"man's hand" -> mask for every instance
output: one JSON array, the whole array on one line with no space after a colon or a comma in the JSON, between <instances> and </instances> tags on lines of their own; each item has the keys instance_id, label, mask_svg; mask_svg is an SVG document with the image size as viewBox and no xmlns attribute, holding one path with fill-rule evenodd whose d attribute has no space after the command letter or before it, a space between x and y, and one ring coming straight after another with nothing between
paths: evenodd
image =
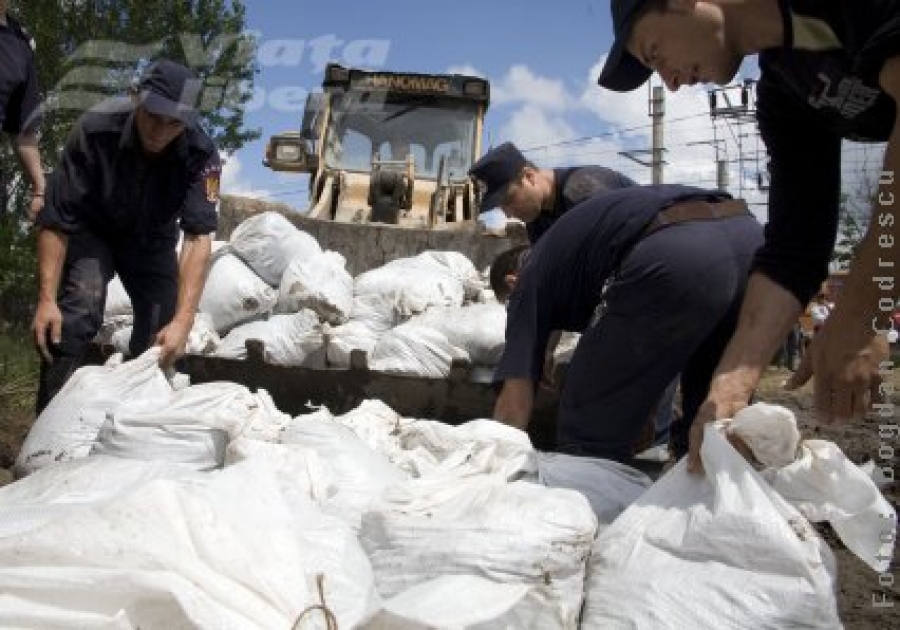
<instances>
[{"instance_id":1,"label":"man's hand","mask_svg":"<svg viewBox=\"0 0 900 630\"><path fill-rule=\"evenodd\" d=\"M154 344L161 347L160 354L159 365L164 370L171 368L175 362L185 353L185 347L193 324L182 320L173 319L170 323L157 333Z\"/></svg>"},{"instance_id":2,"label":"man's hand","mask_svg":"<svg viewBox=\"0 0 900 630\"><path fill-rule=\"evenodd\" d=\"M703 473L703 468L700 453L703 440L703 434L706 424L717 420L733 418L740 410L746 407L752 395L756 381L748 374L744 374L739 370L734 372L719 374L713 379L707 399L701 406L691 426L689 437L688 470L694 473ZM746 457L749 450L738 437L729 435L729 441Z\"/></svg>"},{"instance_id":3,"label":"man's hand","mask_svg":"<svg viewBox=\"0 0 900 630\"><path fill-rule=\"evenodd\" d=\"M52 363L52 355L48 346L48 333L49 335L49 342L55 345L61 343L62 315L55 300L40 300L37 306L32 326L33 337L36 348L47 363Z\"/></svg>"},{"instance_id":4,"label":"man's hand","mask_svg":"<svg viewBox=\"0 0 900 630\"><path fill-rule=\"evenodd\" d=\"M815 336L798 369L786 385L786 389L795 389L804 385L810 378L814 377L814 404L820 418L827 423L841 423L863 418L869 409L873 394L877 395L878 387L881 381L879 374L880 364L889 358L889 346L885 335L877 335L864 324L835 312Z\"/></svg>"}]
</instances>

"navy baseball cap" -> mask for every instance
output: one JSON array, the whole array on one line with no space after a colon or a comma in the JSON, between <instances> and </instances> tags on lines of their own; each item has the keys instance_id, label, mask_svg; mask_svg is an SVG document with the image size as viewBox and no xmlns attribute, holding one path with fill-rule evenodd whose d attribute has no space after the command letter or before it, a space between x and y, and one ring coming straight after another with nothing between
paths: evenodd
<instances>
[{"instance_id":1,"label":"navy baseball cap","mask_svg":"<svg viewBox=\"0 0 900 630\"><path fill-rule=\"evenodd\" d=\"M138 84L137 89L142 106L151 113L176 119L187 125L193 124L197 118L196 106L201 92L202 82L192 70L178 63L165 59L161 59L149 65L144 72Z\"/></svg>"},{"instance_id":2,"label":"navy baseball cap","mask_svg":"<svg viewBox=\"0 0 900 630\"><path fill-rule=\"evenodd\" d=\"M614 91L623 92L633 91L649 79L653 70L645 66L627 50L626 45L636 18L648 0L611 0L611 8L615 40L606 61L598 80L600 86Z\"/></svg>"},{"instance_id":3,"label":"navy baseball cap","mask_svg":"<svg viewBox=\"0 0 900 630\"><path fill-rule=\"evenodd\" d=\"M509 184L516 179L526 164L526 160L522 153L510 141L490 150L469 169L469 175L482 183L485 191L481 201L480 212L484 212L500 206L504 201Z\"/></svg>"}]
</instances>

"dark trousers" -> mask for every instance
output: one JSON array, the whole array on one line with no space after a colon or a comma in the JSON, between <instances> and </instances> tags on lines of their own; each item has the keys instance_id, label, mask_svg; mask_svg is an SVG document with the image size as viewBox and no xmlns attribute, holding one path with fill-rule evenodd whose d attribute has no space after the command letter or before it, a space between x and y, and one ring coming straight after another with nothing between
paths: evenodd
<instances>
[{"instance_id":1,"label":"dark trousers","mask_svg":"<svg viewBox=\"0 0 900 630\"><path fill-rule=\"evenodd\" d=\"M689 427L707 393L712 374L735 328L754 253L763 242L762 227L753 217L745 216L727 219L685 222L661 229L638 242L621 263L619 272L604 296L603 316L582 335L569 366L561 396L558 421L558 447L561 451L629 462L667 389L680 373L683 419L672 427L674 443L685 437L684 427Z\"/></svg>"},{"instance_id":2,"label":"dark trousers","mask_svg":"<svg viewBox=\"0 0 900 630\"><path fill-rule=\"evenodd\" d=\"M134 321L129 350L134 357L151 346L158 331L172 320L177 302L178 278L178 262L173 243L166 241L145 242L126 240L117 242L99 237L89 232L70 235L61 278L58 303L63 319L61 343L50 348L54 359L52 363L42 362L37 400L37 413L41 412L74 372L83 364L87 348L102 324L108 283L117 272L134 306Z\"/></svg>"}]
</instances>

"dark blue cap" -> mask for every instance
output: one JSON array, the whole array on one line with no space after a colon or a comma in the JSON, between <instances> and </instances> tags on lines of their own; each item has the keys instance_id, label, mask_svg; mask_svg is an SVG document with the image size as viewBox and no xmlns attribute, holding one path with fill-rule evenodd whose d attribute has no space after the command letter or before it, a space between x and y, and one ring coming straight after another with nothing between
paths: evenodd
<instances>
[{"instance_id":1,"label":"dark blue cap","mask_svg":"<svg viewBox=\"0 0 900 630\"><path fill-rule=\"evenodd\" d=\"M653 71L644 65L628 51L626 45L635 21L642 8L648 0L611 0L611 9L615 40L598 79L598 84L603 87L614 91L623 92L632 91L648 80Z\"/></svg>"},{"instance_id":2,"label":"dark blue cap","mask_svg":"<svg viewBox=\"0 0 900 630\"><path fill-rule=\"evenodd\" d=\"M176 119L187 125L193 124L197 117L196 107L201 93L202 82L192 70L178 63L165 59L160 59L149 65L143 74L137 88L141 105L151 113Z\"/></svg>"},{"instance_id":3,"label":"dark blue cap","mask_svg":"<svg viewBox=\"0 0 900 630\"><path fill-rule=\"evenodd\" d=\"M526 163L525 157L512 143L508 142L490 150L470 168L469 174L480 183L484 191L481 201L480 211L484 212L500 206L504 201L509 184L518 177Z\"/></svg>"}]
</instances>

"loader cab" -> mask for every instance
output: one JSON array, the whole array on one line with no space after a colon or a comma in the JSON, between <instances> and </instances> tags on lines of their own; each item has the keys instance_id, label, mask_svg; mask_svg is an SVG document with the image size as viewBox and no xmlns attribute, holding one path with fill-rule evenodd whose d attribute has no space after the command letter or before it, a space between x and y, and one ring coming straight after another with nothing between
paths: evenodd
<instances>
[{"instance_id":1,"label":"loader cab","mask_svg":"<svg viewBox=\"0 0 900 630\"><path fill-rule=\"evenodd\" d=\"M489 84L481 78L458 75L430 75L362 71L330 63L326 69L321 92L309 95L300 130L274 136L270 141L265 164L274 170L310 174L310 217L342 222L359 223L388 223L408 227L433 228L473 220L477 214L475 195L467 174L481 150L480 139L489 98Z\"/></svg>"}]
</instances>

